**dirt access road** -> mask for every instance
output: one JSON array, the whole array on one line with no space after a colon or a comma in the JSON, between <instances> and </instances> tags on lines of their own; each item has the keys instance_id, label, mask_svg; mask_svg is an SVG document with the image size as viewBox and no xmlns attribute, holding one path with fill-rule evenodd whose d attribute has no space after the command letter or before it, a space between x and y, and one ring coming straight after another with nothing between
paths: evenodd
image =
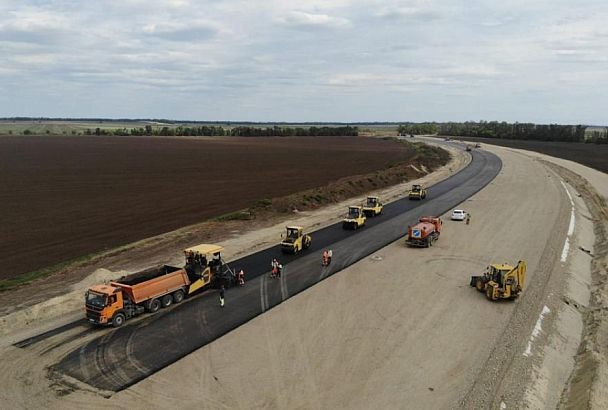
<instances>
[{"instance_id":1,"label":"dirt access road","mask_svg":"<svg viewBox=\"0 0 608 410\"><path fill-rule=\"evenodd\" d=\"M126 390L107 397L80 385L74 392L66 388L49 391L44 373L29 373L31 354L24 355L14 348L4 351L3 401L11 407L94 408L110 405L117 408L149 408L169 406L179 403L182 408L425 408L501 408L517 408L517 395L524 395L518 380L524 380L533 364L541 362L538 340L532 340L532 356L523 356L547 295L559 299L562 290L558 280L565 272L559 261L568 228L570 202L558 177L542 163L508 150L495 149L504 161L501 174L487 187L461 206L473 214L471 226L446 220L441 240L431 249L408 249L399 241L298 295L245 325ZM490 260L514 262L525 258L528 263L528 285L523 296L515 302L492 303L468 286L469 274L480 272ZM505 381L510 389L496 396L501 377L513 369L522 370ZM491 352L498 352L500 361L489 360ZM53 354L53 346L47 346L41 355Z\"/></svg>"},{"instance_id":2,"label":"dirt access road","mask_svg":"<svg viewBox=\"0 0 608 410\"><path fill-rule=\"evenodd\" d=\"M345 137L302 138L185 138L89 137L5 137L0 138L0 279L12 277L57 263L126 244L250 206L262 198L274 198L320 186L347 176L367 173L413 158L417 154L412 147L380 139Z\"/></svg>"}]
</instances>

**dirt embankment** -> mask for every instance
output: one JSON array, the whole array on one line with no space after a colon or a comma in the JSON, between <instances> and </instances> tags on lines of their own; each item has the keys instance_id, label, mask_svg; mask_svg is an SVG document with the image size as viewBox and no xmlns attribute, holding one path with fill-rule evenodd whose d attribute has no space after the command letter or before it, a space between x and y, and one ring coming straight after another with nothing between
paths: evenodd
<instances>
[{"instance_id":1,"label":"dirt embankment","mask_svg":"<svg viewBox=\"0 0 608 410\"><path fill-rule=\"evenodd\" d=\"M592 251L591 271L592 279L590 304L583 312L584 322L582 340L577 353L574 371L571 375L567 386L562 395L560 408L571 409L587 408L594 409L604 409L608 404L608 312L606 308L608 304L608 206L605 199L583 178L569 170L558 165L550 164L552 168L568 181L582 196L593 218L595 241Z\"/></svg>"}]
</instances>

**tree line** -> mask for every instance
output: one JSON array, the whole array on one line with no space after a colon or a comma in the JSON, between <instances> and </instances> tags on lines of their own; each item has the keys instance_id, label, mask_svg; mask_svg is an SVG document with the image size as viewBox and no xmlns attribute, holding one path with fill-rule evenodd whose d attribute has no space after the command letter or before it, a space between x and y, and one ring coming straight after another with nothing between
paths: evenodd
<instances>
[{"instance_id":1,"label":"tree line","mask_svg":"<svg viewBox=\"0 0 608 410\"><path fill-rule=\"evenodd\" d=\"M603 130L601 130L595 129L591 131L587 131L585 139L586 142L591 142L601 144L608 144L608 128L607 128Z\"/></svg>"},{"instance_id":2,"label":"tree line","mask_svg":"<svg viewBox=\"0 0 608 410\"><path fill-rule=\"evenodd\" d=\"M439 129L437 123L430 123L426 122L424 123L414 123L402 124L398 127L398 131L399 135L413 134L414 135L428 135L437 134Z\"/></svg>"},{"instance_id":3,"label":"tree line","mask_svg":"<svg viewBox=\"0 0 608 410\"><path fill-rule=\"evenodd\" d=\"M281 127L277 126L269 127L253 127L245 126L229 128L225 128L220 126L208 126L186 127L182 126L174 127L154 127L148 124L144 127L113 129L98 128L85 130L85 135L103 135L126 136L231 136L254 137L268 137L273 136L278 137L301 136L358 136L358 128L349 126L337 127Z\"/></svg>"},{"instance_id":4,"label":"tree line","mask_svg":"<svg viewBox=\"0 0 608 410\"><path fill-rule=\"evenodd\" d=\"M491 138L504 139L549 141L577 142L581 142L585 141L585 133L586 127L581 125L569 125L522 123L512 123L493 121L482 121L478 122L458 122L436 123L411 123L400 125L398 129L400 134L436 134L450 136ZM598 133L596 140L600 141L601 137Z\"/></svg>"}]
</instances>

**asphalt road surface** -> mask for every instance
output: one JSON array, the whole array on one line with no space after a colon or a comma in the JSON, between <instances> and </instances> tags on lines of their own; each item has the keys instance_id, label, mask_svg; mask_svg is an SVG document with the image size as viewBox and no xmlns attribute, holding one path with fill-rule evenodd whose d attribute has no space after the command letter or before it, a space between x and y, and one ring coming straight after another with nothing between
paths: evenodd
<instances>
[{"instance_id":1,"label":"asphalt road surface","mask_svg":"<svg viewBox=\"0 0 608 410\"><path fill-rule=\"evenodd\" d=\"M247 274L247 286L229 289L226 293L226 307L220 308L217 296L211 291L193 298L181 304L134 322L91 341L71 352L51 368L97 388L112 391L119 391L132 385L227 333L287 299L404 236L407 225L412 224L422 215L440 215L473 195L493 180L503 165L498 157L486 151L473 151L471 164L457 174L430 188L427 199L423 201L400 200L387 205L382 216L368 219L366 227L357 231L344 231L339 223L312 233L313 239L311 248L297 256L282 255L278 247L273 247L232 262L232 268L243 268ZM275 257L283 263L284 270L281 279L269 278L270 260ZM321 251L330 247L334 252L332 264L324 269L321 265Z\"/></svg>"}]
</instances>

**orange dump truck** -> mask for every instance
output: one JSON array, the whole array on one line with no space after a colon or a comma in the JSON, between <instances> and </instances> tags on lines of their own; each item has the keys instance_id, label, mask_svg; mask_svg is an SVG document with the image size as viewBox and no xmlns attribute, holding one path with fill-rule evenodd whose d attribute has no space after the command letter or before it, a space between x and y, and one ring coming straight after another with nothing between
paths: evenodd
<instances>
[{"instance_id":1,"label":"orange dump truck","mask_svg":"<svg viewBox=\"0 0 608 410\"><path fill-rule=\"evenodd\" d=\"M420 218L418 224L408 227L408 231L407 235L406 244L410 246L421 247L430 247L434 241L438 240L441 231L442 223L440 217L426 216Z\"/></svg>"},{"instance_id":2,"label":"orange dump truck","mask_svg":"<svg viewBox=\"0 0 608 410\"><path fill-rule=\"evenodd\" d=\"M85 299L86 318L93 324L121 327L127 319L145 312L156 312L162 307L181 302L186 296L200 290L215 286L234 286L238 280L237 276L224 261L221 256L222 247L214 244L201 244L184 250L186 261L184 268L165 265L144 270L122 278L107 285L103 284L93 286L86 292Z\"/></svg>"},{"instance_id":3,"label":"orange dump truck","mask_svg":"<svg viewBox=\"0 0 608 410\"><path fill-rule=\"evenodd\" d=\"M166 307L172 304L181 302L187 293L191 282L185 269L164 265L159 267L151 268L120 279L107 285L95 285L86 292L86 316L89 321L95 324L110 324L115 327L119 327L128 319L144 312L156 312L162 307Z\"/></svg>"}]
</instances>

